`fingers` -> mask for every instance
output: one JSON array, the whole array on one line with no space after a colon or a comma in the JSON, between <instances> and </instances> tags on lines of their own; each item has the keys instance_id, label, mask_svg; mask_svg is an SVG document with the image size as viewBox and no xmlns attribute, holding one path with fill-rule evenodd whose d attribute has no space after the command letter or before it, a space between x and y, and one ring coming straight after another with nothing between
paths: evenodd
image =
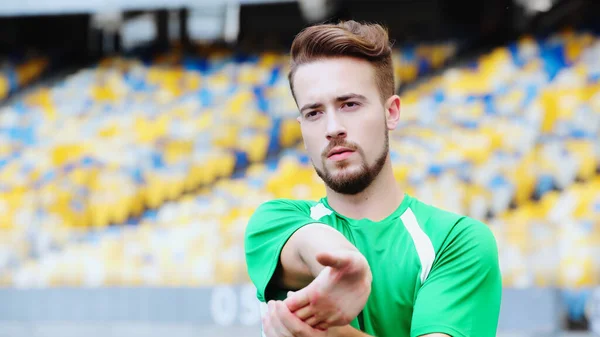
<instances>
[{"instance_id":1,"label":"fingers","mask_svg":"<svg viewBox=\"0 0 600 337\"><path fill-rule=\"evenodd\" d=\"M305 323L315 329L325 331L330 327L329 323L328 323L320 318L319 318L315 315L316 316L312 316L306 320L304 320Z\"/></svg>"},{"instance_id":2,"label":"fingers","mask_svg":"<svg viewBox=\"0 0 600 337\"><path fill-rule=\"evenodd\" d=\"M337 268L337 265L340 263L338 257L330 253L321 253L316 256L317 261L322 265L324 266L328 266L333 268Z\"/></svg>"},{"instance_id":3,"label":"fingers","mask_svg":"<svg viewBox=\"0 0 600 337\"><path fill-rule=\"evenodd\" d=\"M316 329L322 330L324 331L328 329L329 329L329 324L325 322L321 322L323 323L319 323L316 327Z\"/></svg>"},{"instance_id":4,"label":"fingers","mask_svg":"<svg viewBox=\"0 0 600 337\"><path fill-rule=\"evenodd\" d=\"M284 300L284 302L288 308L290 312L294 312L306 306L310 303L310 300L306 288L303 288L303 289L296 292Z\"/></svg>"},{"instance_id":5,"label":"fingers","mask_svg":"<svg viewBox=\"0 0 600 337\"><path fill-rule=\"evenodd\" d=\"M270 315L267 315L263 317L262 322L262 328L264 336L269 337L277 337L275 332L271 323L271 318L268 316Z\"/></svg>"},{"instance_id":6,"label":"fingers","mask_svg":"<svg viewBox=\"0 0 600 337\"><path fill-rule=\"evenodd\" d=\"M326 252L325 253L321 253L316 257L318 262L322 265L327 267L328 266L337 269L343 268L344 267L351 263L352 257L349 251L338 251L334 253L330 253Z\"/></svg>"},{"instance_id":7,"label":"fingers","mask_svg":"<svg viewBox=\"0 0 600 337\"><path fill-rule=\"evenodd\" d=\"M301 308L296 311L294 311L294 313L300 320L304 321L314 315L313 308L310 306L308 305ZM310 325L313 326L315 325Z\"/></svg>"},{"instance_id":8,"label":"fingers","mask_svg":"<svg viewBox=\"0 0 600 337\"><path fill-rule=\"evenodd\" d=\"M263 334L267 337L271 337L273 334L274 333L271 325L271 322L268 311L266 315L262 317L262 326Z\"/></svg>"},{"instance_id":9,"label":"fingers","mask_svg":"<svg viewBox=\"0 0 600 337\"><path fill-rule=\"evenodd\" d=\"M263 329L265 336L270 337L313 337L324 336L321 332L317 331L290 312L286 304L281 301L268 301L268 313L263 320Z\"/></svg>"},{"instance_id":10,"label":"fingers","mask_svg":"<svg viewBox=\"0 0 600 337\"><path fill-rule=\"evenodd\" d=\"M277 310L277 301L268 301L268 311L269 323L270 327L269 332L272 336L283 337L287 337L292 335L286 332L286 329L280 319L279 314Z\"/></svg>"},{"instance_id":11,"label":"fingers","mask_svg":"<svg viewBox=\"0 0 600 337\"><path fill-rule=\"evenodd\" d=\"M315 337L314 331L312 328L289 311L288 307L282 302L277 302L276 305L277 314L285 329L291 333L295 337Z\"/></svg>"},{"instance_id":12,"label":"fingers","mask_svg":"<svg viewBox=\"0 0 600 337\"><path fill-rule=\"evenodd\" d=\"M307 319L304 320L304 322L308 325L312 327L314 327L321 323L320 321L322 321L316 316L312 316Z\"/></svg>"},{"instance_id":13,"label":"fingers","mask_svg":"<svg viewBox=\"0 0 600 337\"><path fill-rule=\"evenodd\" d=\"M314 315L313 308L309 305L307 305L293 312L293 314L308 325L312 327L314 327L319 323L322 321ZM288 298L295 294L293 293L295 292L289 291L287 295L288 295ZM290 312L292 312L291 309Z\"/></svg>"}]
</instances>

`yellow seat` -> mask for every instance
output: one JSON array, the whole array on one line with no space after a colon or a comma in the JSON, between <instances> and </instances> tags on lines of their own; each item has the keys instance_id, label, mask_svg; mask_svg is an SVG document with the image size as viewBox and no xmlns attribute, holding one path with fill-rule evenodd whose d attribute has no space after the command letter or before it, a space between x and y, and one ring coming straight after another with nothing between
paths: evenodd
<instances>
[{"instance_id":1,"label":"yellow seat","mask_svg":"<svg viewBox=\"0 0 600 337\"><path fill-rule=\"evenodd\" d=\"M531 152L525 156L514 170L512 171L510 176L513 178L516 190L514 199L517 205L521 205L526 203L530 199L534 192L536 185L536 179L537 181L534 152Z\"/></svg>"},{"instance_id":2,"label":"yellow seat","mask_svg":"<svg viewBox=\"0 0 600 337\"><path fill-rule=\"evenodd\" d=\"M559 265L559 273L558 284L560 287L572 289L587 288L596 285L600 281L598 278L599 270L593 259L593 250L586 247L573 247L579 252L562 258Z\"/></svg>"},{"instance_id":3,"label":"yellow seat","mask_svg":"<svg viewBox=\"0 0 600 337\"><path fill-rule=\"evenodd\" d=\"M221 148L234 148L237 141L238 134L240 133L240 126L230 124L228 125L223 125L218 128L213 130L213 146Z\"/></svg>"},{"instance_id":4,"label":"yellow seat","mask_svg":"<svg viewBox=\"0 0 600 337\"><path fill-rule=\"evenodd\" d=\"M233 173L236 163L236 159L233 153L227 152L221 152L212 159L212 165L214 165L212 169L216 175L214 178L229 177Z\"/></svg>"},{"instance_id":5,"label":"yellow seat","mask_svg":"<svg viewBox=\"0 0 600 337\"><path fill-rule=\"evenodd\" d=\"M0 194L0 230L4 231L5 230L13 229L14 225L14 208L11 207L6 195Z\"/></svg>"},{"instance_id":6,"label":"yellow seat","mask_svg":"<svg viewBox=\"0 0 600 337\"><path fill-rule=\"evenodd\" d=\"M30 60L20 65L16 68L17 82L19 86L23 86L28 84L40 76L44 70L48 67L49 63L48 59L43 57L39 57Z\"/></svg>"},{"instance_id":7,"label":"yellow seat","mask_svg":"<svg viewBox=\"0 0 600 337\"><path fill-rule=\"evenodd\" d=\"M557 98L557 94L554 90L546 89L542 91L540 98L544 113L541 128L542 133L548 133L552 131L557 120L559 115Z\"/></svg>"},{"instance_id":8,"label":"yellow seat","mask_svg":"<svg viewBox=\"0 0 600 337\"><path fill-rule=\"evenodd\" d=\"M10 87L9 81L7 77L3 74L0 74L0 99L3 99L7 97L9 93Z\"/></svg>"},{"instance_id":9,"label":"yellow seat","mask_svg":"<svg viewBox=\"0 0 600 337\"><path fill-rule=\"evenodd\" d=\"M247 153L249 161L253 163L260 162L264 161L267 155L270 138L267 133L258 131L256 134L250 136L246 139L240 138L242 150Z\"/></svg>"},{"instance_id":10,"label":"yellow seat","mask_svg":"<svg viewBox=\"0 0 600 337\"><path fill-rule=\"evenodd\" d=\"M398 68L396 68L396 75L399 79L401 83L414 81L418 75L418 67L415 63L411 62L407 62L405 59L401 60Z\"/></svg>"}]
</instances>

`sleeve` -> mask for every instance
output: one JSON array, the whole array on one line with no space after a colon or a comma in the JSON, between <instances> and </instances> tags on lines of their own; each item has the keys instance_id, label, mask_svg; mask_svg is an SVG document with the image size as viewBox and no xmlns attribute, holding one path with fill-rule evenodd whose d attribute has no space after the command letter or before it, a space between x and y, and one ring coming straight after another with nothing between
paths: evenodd
<instances>
[{"instance_id":1,"label":"sleeve","mask_svg":"<svg viewBox=\"0 0 600 337\"><path fill-rule=\"evenodd\" d=\"M252 282L257 289L257 296L260 301L264 302L275 297L271 291L267 295L267 289L279 262L281 252L286 242L297 230L306 225L316 223L308 214L308 204L305 209L297 203L287 199L277 199L264 203L258 207L250 219L245 232L245 249L246 263L249 276ZM280 289L275 289L274 293L286 293Z\"/></svg>"},{"instance_id":2,"label":"sleeve","mask_svg":"<svg viewBox=\"0 0 600 337\"><path fill-rule=\"evenodd\" d=\"M428 277L417 293L413 314L410 337L416 337L433 333L442 333L455 337L495 337L498 323L502 292L502 282L498 259L498 251L496 241L490 229L484 224L470 218L463 218L456 223L444 241Z\"/></svg>"}]
</instances>

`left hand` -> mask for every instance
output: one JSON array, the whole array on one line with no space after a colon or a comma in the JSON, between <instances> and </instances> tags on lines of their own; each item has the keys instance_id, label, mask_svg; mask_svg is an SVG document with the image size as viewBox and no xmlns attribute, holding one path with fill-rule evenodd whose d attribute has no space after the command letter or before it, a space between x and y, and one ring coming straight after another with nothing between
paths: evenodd
<instances>
[{"instance_id":1,"label":"left hand","mask_svg":"<svg viewBox=\"0 0 600 337\"><path fill-rule=\"evenodd\" d=\"M301 320L289 311L288 306L281 301L268 301L268 311L262 321L264 333L266 337L327 337L327 331L318 330L313 328Z\"/></svg>"},{"instance_id":2,"label":"left hand","mask_svg":"<svg viewBox=\"0 0 600 337\"><path fill-rule=\"evenodd\" d=\"M349 325L356 316L361 312L367 301L371 291L372 275L367 260L360 252L343 250L334 252L322 253L317 256L317 261L325 267L308 286L288 295L284 302L290 311L301 320L305 322L310 326L322 330L326 330L331 327L340 327Z\"/></svg>"}]
</instances>

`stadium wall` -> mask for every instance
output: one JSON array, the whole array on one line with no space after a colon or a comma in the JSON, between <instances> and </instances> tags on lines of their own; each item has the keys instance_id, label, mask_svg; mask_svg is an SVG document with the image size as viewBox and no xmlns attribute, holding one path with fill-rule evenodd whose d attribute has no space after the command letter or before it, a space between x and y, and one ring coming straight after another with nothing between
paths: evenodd
<instances>
[{"instance_id":1,"label":"stadium wall","mask_svg":"<svg viewBox=\"0 0 600 337\"><path fill-rule=\"evenodd\" d=\"M127 336L176 336L180 337L195 336L235 336L240 337L260 335L260 311L254 288L250 283L245 285L198 288L88 288L0 289L0 337L47 337L86 336L90 337ZM505 289L498 332L503 336L563 336L565 332L562 322L566 308L562 304L562 294L557 290L549 288L537 289Z\"/></svg>"}]
</instances>

